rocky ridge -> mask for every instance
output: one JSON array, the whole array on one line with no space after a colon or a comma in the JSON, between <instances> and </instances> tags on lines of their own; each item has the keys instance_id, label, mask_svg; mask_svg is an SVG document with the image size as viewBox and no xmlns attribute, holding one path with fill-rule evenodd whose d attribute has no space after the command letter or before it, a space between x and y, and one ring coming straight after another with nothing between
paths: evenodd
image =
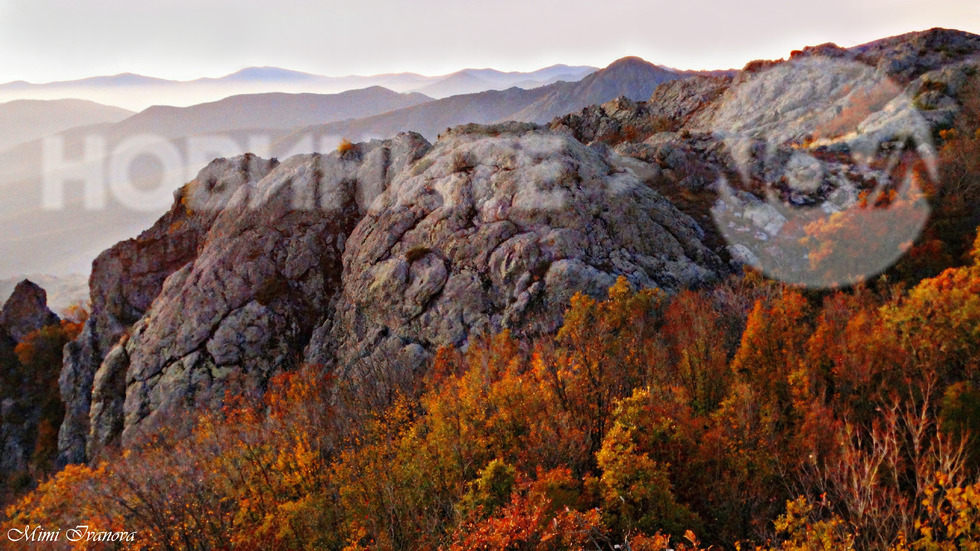
<instances>
[{"instance_id":1,"label":"rocky ridge","mask_svg":"<svg viewBox=\"0 0 980 551\"><path fill-rule=\"evenodd\" d=\"M88 456L94 456L121 436L124 443L172 415L180 415L184 408L219 404L226 391L243 392L262 388L272 374L295 365L315 326L330 314L341 275L341 258L347 238L366 207L387 184L390 177L423 154L429 145L418 135L407 134L390 141L363 144L345 153L302 155L285 160L263 178L237 188L213 224L195 258L168 277L152 307L132 328L128 337L111 349L94 376Z\"/></svg>"},{"instance_id":2,"label":"rocky ridge","mask_svg":"<svg viewBox=\"0 0 980 551\"><path fill-rule=\"evenodd\" d=\"M637 285L672 290L713 281L727 269L700 241L704 230L627 171L612 165L603 149L589 148L573 138L534 125L515 123L488 127L470 126L453 129L432 146L416 133L360 144L349 151L297 156L278 164L249 158L216 161L180 192L171 212L137 240L123 243L101 255L92 278L94 313L82 336L69 346L61 383L70 412L61 430L62 463L96 457L108 447L135 442L141 435L195 407L214 407L226 393L260 390L272 374L308 360L347 377L363 377L363 366L383 360L391 378L413 373L440 345L464 345L472 335L507 328L530 335L555 330L570 295L579 290L601 296L620 274ZM189 194L219 191L218 212L194 209Z\"/></svg>"},{"instance_id":3,"label":"rocky ridge","mask_svg":"<svg viewBox=\"0 0 980 551\"><path fill-rule=\"evenodd\" d=\"M630 168L708 230L705 242L723 257L759 267L781 265L781 275L795 281L811 270L806 251L798 245L807 222L850 209L861 194L888 188L903 190L905 177L885 167L897 159L924 161L929 178L935 178L935 142L941 130L953 127L980 66L980 37L958 31L932 29L845 50L830 43L793 52L789 59L753 62L734 77L697 76L664 84L644 103L623 98L554 120L551 128L570 133L586 143L603 143L621 155L619 164ZM882 249L875 272L894 260L904 239L913 239L924 218L924 205L915 208L916 214L894 219L872 212L861 215L887 233L884 227L897 222L906 234ZM810 284L829 285L836 281L828 276ZM915 189L898 196L914 197Z\"/></svg>"}]
</instances>

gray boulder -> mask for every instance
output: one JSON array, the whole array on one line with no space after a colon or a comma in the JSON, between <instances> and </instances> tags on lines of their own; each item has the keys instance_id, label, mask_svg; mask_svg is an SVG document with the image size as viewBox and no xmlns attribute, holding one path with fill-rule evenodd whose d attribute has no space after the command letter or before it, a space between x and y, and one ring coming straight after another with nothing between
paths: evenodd
<instances>
[{"instance_id":1,"label":"gray boulder","mask_svg":"<svg viewBox=\"0 0 980 551\"><path fill-rule=\"evenodd\" d=\"M397 177L354 230L345 250L342 289L335 319L316 333L308 349L308 358L325 362L333 349L340 376L377 379L393 375L385 370L411 373L440 345L464 345L471 336L508 329L518 334L532 336L557 330L572 294L580 291L602 297L618 276L626 276L634 286L670 290L702 284L717 278L722 264L700 241L703 233L696 223L643 183L630 171L617 169L600 149L589 148L566 134L552 132L530 125L513 123L494 127L462 126L444 135L423 160Z\"/></svg>"}]
</instances>

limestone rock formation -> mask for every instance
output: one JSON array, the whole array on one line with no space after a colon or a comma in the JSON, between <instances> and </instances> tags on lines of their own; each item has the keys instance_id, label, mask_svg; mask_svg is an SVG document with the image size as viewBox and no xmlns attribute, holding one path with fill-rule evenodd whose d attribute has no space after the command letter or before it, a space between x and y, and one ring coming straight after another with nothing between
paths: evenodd
<instances>
[{"instance_id":1,"label":"limestone rock formation","mask_svg":"<svg viewBox=\"0 0 980 551\"><path fill-rule=\"evenodd\" d=\"M344 257L343 291L329 331L318 331L310 347L311 357L323 360L322 351L336 348L339 373L363 376L358 370L389 359L407 373L439 345L463 345L473 335L509 329L518 334L533 335L555 331L571 296L579 290L600 297L620 274L637 286L671 290L702 284L718 277L722 262L700 242L703 229L627 171L615 168L602 150L588 147L569 136L525 124L512 123L498 126L461 126L444 135L425 157L393 181L351 235Z\"/></svg>"},{"instance_id":2,"label":"limestone rock formation","mask_svg":"<svg viewBox=\"0 0 980 551\"><path fill-rule=\"evenodd\" d=\"M121 342L110 348L94 376L86 455L95 456L106 446L138 437L140 430L151 430L160 419L180 415L188 408L218 404L226 391L261 389L272 374L295 365L314 327L330 312L332 299L338 288L345 242L367 205L384 189L391 176L423 154L430 145L418 135L406 134L390 141L362 144L347 152L292 157L262 176L229 186L225 203L201 237L196 255L170 274L152 305ZM199 177L196 185L225 186L220 176L211 181Z\"/></svg>"},{"instance_id":3,"label":"limestone rock formation","mask_svg":"<svg viewBox=\"0 0 980 551\"><path fill-rule=\"evenodd\" d=\"M250 154L232 159L217 159L201 171L197 178L176 192L174 206L156 224L136 238L122 242L104 252L94 261L90 283L92 312L80 336L64 349L64 364L59 383L66 410L64 420L59 432L59 465L84 461L91 403L91 392L95 373L109 351L133 324L140 319L160 292L165 279L196 257L205 235L231 195L245 183L257 181L266 175L277 163L258 159Z\"/></svg>"},{"instance_id":4,"label":"limestone rock formation","mask_svg":"<svg viewBox=\"0 0 980 551\"><path fill-rule=\"evenodd\" d=\"M68 348L61 388L71 412L61 431L62 461L96 457L107 447L129 443L194 408L216 406L227 392L261 391L271 375L305 360L354 378L363 359L384 359L395 377L412 373L440 344L464 344L471 335L508 328L531 335L555 330L574 291L602 295L620 274L639 286L672 290L712 281L725 271L723 263L700 242L704 230L626 170L615 165L609 149L587 147L573 137L528 124L467 126L446 133L433 147L415 133L363 144L344 152L296 156L276 165L252 158L263 170L238 171L245 158L212 165L183 189L172 211L138 240L118 245L98 259L92 285L94 313L82 336ZM195 192L210 198L222 192L219 213L191 208Z\"/></svg>"}]
</instances>

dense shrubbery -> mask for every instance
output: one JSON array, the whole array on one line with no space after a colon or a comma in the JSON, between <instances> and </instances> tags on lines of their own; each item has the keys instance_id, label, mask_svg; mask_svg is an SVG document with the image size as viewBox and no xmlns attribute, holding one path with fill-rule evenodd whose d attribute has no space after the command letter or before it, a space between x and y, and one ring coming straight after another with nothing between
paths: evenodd
<instances>
[{"instance_id":1,"label":"dense shrubbery","mask_svg":"<svg viewBox=\"0 0 980 551\"><path fill-rule=\"evenodd\" d=\"M558 335L529 343L506 333L477 340L465 351L441 349L421 388L405 388L383 409L358 409L357 401L336 399L357 394L312 365L277 377L264 397L229 399L224 411L202 415L189 439L163 434L141 449L125 452L98 466L70 466L8 509L9 525L98 526L100 530L138 530L141 549L616 549L701 549L707 546L788 549L971 549L980 543L980 487L976 475L980 454L975 435L980 423L978 357L980 337L980 260L949 270L906 291L886 283L818 296L807 295L748 274L713 289L683 292L670 298L652 291L634 291L621 279L602 302L578 294L572 301Z\"/></svg>"}]
</instances>

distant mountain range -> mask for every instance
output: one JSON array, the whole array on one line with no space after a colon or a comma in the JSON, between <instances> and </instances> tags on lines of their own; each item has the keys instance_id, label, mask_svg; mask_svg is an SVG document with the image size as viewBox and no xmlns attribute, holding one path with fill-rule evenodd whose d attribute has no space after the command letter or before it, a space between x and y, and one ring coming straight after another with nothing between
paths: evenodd
<instances>
[{"instance_id":1,"label":"distant mountain range","mask_svg":"<svg viewBox=\"0 0 980 551\"><path fill-rule=\"evenodd\" d=\"M514 87L525 89L533 89L560 81L575 82L596 71L595 67L556 65L528 73L516 72L503 72L491 69L468 69L454 73L425 86L413 90L435 98L442 98L491 90L502 90Z\"/></svg>"},{"instance_id":2,"label":"distant mountain range","mask_svg":"<svg viewBox=\"0 0 980 551\"><path fill-rule=\"evenodd\" d=\"M113 127L114 134L130 135L140 132L148 132L167 137L181 137L206 133L215 133L244 129L289 129L316 121L324 123L352 118L360 118L430 102L434 99L419 93L398 93L377 85L366 89L353 90L335 94L312 94L264 93L232 96L221 100L187 107L157 106L151 107Z\"/></svg>"},{"instance_id":3,"label":"distant mountain range","mask_svg":"<svg viewBox=\"0 0 980 551\"><path fill-rule=\"evenodd\" d=\"M213 157L236 155L257 147L248 139L257 137L273 142L302 125L314 121L326 123L352 116L369 116L434 100L417 93L401 94L379 87L327 95L273 93L230 97L216 102L187 107L153 107L118 122L93 124L72 128L56 134L64 145L64 162L70 166L60 168L44 163L43 140L34 139L0 152L0 222L4 231L0 236L0 278L14 276L24 272L58 273L86 271L96 249L116 241L159 215L157 211L137 211L110 200L105 209L89 210L83 207L81 187L73 180L64 184L66 207L58 210L43 210L42 205L42 183L46 178L69 179L88 170L72 163L82 157L82 146L88 138L100 138L109 154L120 144L133 137L146 136L168 139L189 164L201 163L189 168L194 173ZM159 187L162 177L172 178L161 185L174 188L187 180L188 172L162 174L157 163L135 161L129 168L128 174L131 185L142 189ZM208 150L200 152L201 158L192 157L188 137L217 137L208 143ZM101 158L84 167L100 166L105 172L108 158ZM317 144L304 145L304 151L316 148ZM170 189L163 195L169 204Z\"/></svg>"},{"instance_id":4,"label":"distant mountain range","mask_svg":"<svg viewBox=\"0 0 980 551\"><path fill-rule=\"evenodd\" d=\"M103 123L115 123L133 115L131 111L83 100L68 99L51 101L35 100L18 100L0 104L0 151L17 144L33 140L80 126Z\"/></svg>"},{"instance_id":5,"label":"distant mountain range","mask_svg":"<svg viewBox=\"0 0 980 551\"><path fill-rule=\"evenodd\" d=\"M628 57L616 61L604 69L591 74L577 82L561 82L550 86L547 94L522 110L512 115L509 119L540 123L545 123L558 116L573 112L588 106L603 103L612 99L623 96L633 100L648 100L655 89L662 83L695 75L700 73L679 71L655 65L637 57Z\"/></svg>"},{"instance_id":6,"label":"distant mountain range","mask_svg":"<svg viewBox=\"0 0 980 551\"><path fill-rule=\"evenodd\" d=\"M374 138L387 138L404 131L416 131L431 140L449 127L467 123L489 123L513 120L526 122L545 123L556 117L623 96L633 100L647 100L658 86L662 83L699 74L717 74L679 71L655 65L634 56L620 60L575 82L562 81L531 89L512 88L501 91L490 91L454 96L365 118L305 127L282 140L283 145L308 135L343 137L356 141Z\"/></svg>"},{"instance_id":7,"label":"distant mountain range","mask_svg":"<svg viewBox=\"0 0 980 551\"><path fill-rule=\"evenodd\" d=\"M533 88L550 84L559 80L576 81L595 71L595 67L556 65L531 72L505 72L492 69L466 69L446 75L430 76L411 73L334 77L313 74L273 67L252 67L218 78L204 78L187 81L166 80L129 73L39 84L20 81L0 84L0 102L24 99L85 99L138 111L154 105L187 106L216 101L234 95L254 94L275 92L331 94L351 90L380 86L396 92L417 92L436 98L510 87Z\"/></svg>"}]
</instances>

